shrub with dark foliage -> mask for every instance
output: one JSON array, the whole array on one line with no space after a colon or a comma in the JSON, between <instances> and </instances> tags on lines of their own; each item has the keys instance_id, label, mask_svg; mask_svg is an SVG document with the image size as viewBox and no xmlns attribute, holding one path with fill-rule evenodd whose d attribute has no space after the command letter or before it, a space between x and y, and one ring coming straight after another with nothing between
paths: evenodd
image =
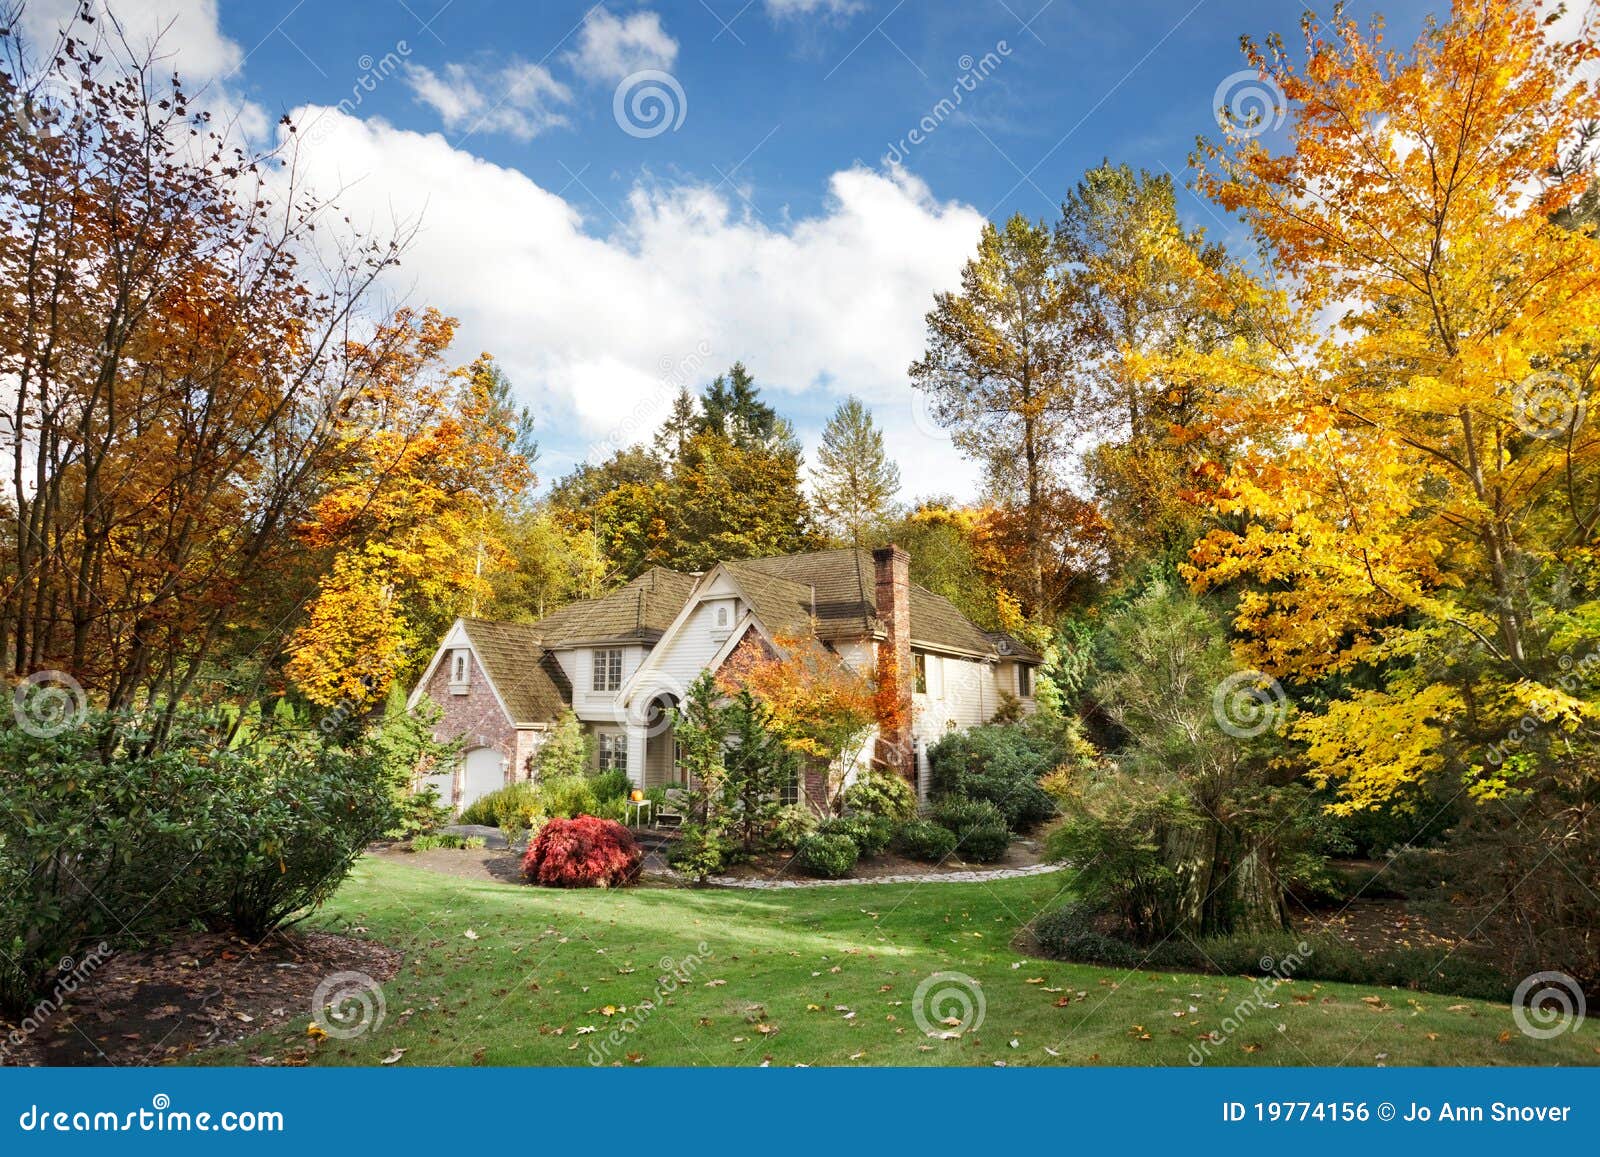
<instances>
[{"instance_id":1,"label":"shrub with dark foliage","mask_svg":"<svg viewBox=\"0 0 1600 1157\"><path fill-rule=\"evenodd\" d=\"M872 815L854 815L829 819L818 826L817 834L841 836L851 839L856 845L861 855L871 856L881 854L893 840L897 825L886 816Z\"/></svg>"},{"instance_id":2,"label":"shrub with dark foliage","mask_svg":"<svg viewBox=\"0 0 1600 1157\"><path fill-rule=\"evenodd\" d=\"M817 833L802 840L797 851L797 863L809 874L823 878L835 879L847 876L855 867L859 854L858 845L848 836L840 834L827 834Z\"/></svg>"},{"instance_id":3,"label":"shrub with dark foliage","mask_svg":"<svg viewBox=\"0 0 1600 1157\"><path fill-rule=\"evenodd\" d=\"M619 822L585 815L570 819L551 819L529 845L522 864L523 875L531 882L551 887L613 887L635 883L642 869L642 853L631 833Z\"/></svg>"},{"instance_id":4,"label":"shrub with dark foliage","mask_svg":"<svg viewBox=\"0 0 1600 1157\"><path fill-rule=\"evenodd\" d=\"M1069 752L1058 735L1043 725L984 725L948 735L929 751L931 793L936 797L953 796L986 800L998 806L1011 830L1024 831L1056 815L1055 803L1037 781L1068 759Z\"/></svg>"},{"instance_id":5,"label":"shrub with dark foliage","mask_svg":"<svg viewBox=\"0 0 1600 1157\"><path fill-rule=\"evenodd\" d=\"M956 851L958 839L954 832L931 821L917 820L905 825L898 834L896 842L899 850L910 858L926 862L939 862Z\"/></svg>"}]
</instances>

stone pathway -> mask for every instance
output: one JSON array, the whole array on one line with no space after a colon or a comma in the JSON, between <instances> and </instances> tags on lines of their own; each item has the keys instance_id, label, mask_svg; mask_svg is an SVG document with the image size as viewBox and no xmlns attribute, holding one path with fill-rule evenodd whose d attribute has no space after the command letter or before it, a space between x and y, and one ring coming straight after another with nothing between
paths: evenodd
<instances>
[{"instance_id":1,"label":"stone pathway","mask_svg":"<svg viewBox=\"0 0 1600 1157\"><path fill-rule=\"evenodd\" d=\"M1060 871L1065 865L1048 863L1018 868L911 873L862 878L786 880L772 880L725 877L711 877L707 882L714 886L758 890L878 884L912 883L983 882L1041 875ZM679 873L669 871L667 874L677 877Z\"/></svg>"}]
</instances>

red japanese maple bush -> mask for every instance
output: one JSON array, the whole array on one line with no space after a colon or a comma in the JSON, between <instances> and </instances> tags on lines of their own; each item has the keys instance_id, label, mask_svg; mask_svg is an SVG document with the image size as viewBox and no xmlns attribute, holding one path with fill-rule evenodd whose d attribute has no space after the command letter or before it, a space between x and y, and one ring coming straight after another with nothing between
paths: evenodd
<instances>
[{"instance_id":1,"label":"red japanese maple bush","mask_svg":"<svg viewBox=\"0 0 1600 1157\"><path fill-rule=\"evenodd\" d=\"M532 883L555 887L606 887L621 886L637 882L642 866L642 853L632 834L618 821L580 814L574 819L551 819L544 825L530 844L522 862L523 875Z\"/></svg>"}]
</instances>

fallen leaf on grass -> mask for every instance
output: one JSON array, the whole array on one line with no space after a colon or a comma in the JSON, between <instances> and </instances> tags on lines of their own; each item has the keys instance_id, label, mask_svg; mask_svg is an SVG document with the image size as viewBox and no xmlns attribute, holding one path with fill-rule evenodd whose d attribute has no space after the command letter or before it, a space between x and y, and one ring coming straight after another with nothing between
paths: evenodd
<instances>
[{"instance_id":1,"label":"fallen leaf on grass","mask_svg":"<svg viewBox=\"0 0 1600 1157\"><path fill-rule=\"evenodd\" d=\"M404 1048L396 1048L386 1057L381 1060L379 1064L386 1065L392 1065L400 1061L403 1057L407 1050Z\"/></svg>"}]
</instances>

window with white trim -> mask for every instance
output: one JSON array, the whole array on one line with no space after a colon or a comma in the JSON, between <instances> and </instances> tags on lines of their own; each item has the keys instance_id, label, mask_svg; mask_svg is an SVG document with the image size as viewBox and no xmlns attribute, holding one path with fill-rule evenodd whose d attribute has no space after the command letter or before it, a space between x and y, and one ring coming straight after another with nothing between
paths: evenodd
<instances>
[{"instance_id":1,"label":"window with white trim","mask_svg":"<svg viewBox=\"0 0 1600 1157\"><path fill-rule=\"evenodd\" d=\"M1026 664L1020 663L1017 666L1017 681L1018 695L1022 697L1031 697L1033 693L1032 686L1032 668Z\"/></svg>"},{"instance_id":2,"label":"window with white trim","mask_svg":"<svg viewBox=\"0 0 1600 1157\"><path fill-rule=\"evenodd\" d=\"M451 655L450 682L454 684L466 684L469 679L469 652L464 649L455 649Z\"/></svg>"},{"instance_id":3,"label":"window with white trim","mask_svg":"<svg viewBox=\"0 0 1600 1157\"><path fill-rule=\"evenodd\" d=\"M914 688L916 694L928 694L928 669L927 656L921 652L914 654Z\"/></svg>"},{"instance_id":4,"label":"window with white trim","mask_svg":"<svg viewBox=\"0 0 1600 1157\"><path fill-rule=\"evenodd\" d=\"M727 629L729 626L729 608L725 605L719 605L716 609L715 620L716 627L720 629Z\"/></svg>"},{"instance_id":5,"label":"window with white trim","mask_svg":"<svg viewBox=\"0 0 1600 1157\"><path fill-rule=\"evenodd\" d=\"M598 766L601 771L627 770L627 742L626 735L621 733L607 733L599 735L598 748Z\"/></svg>"},{"instance_id":6,"label":"window with white trim","mask_svg":"<svg viewBox=\"0 0 1600 1157\"><path fill-rule=\"evenodd\" d=\"M619 690L622 682L623 652L620 648L594 651L594 661L592 690L596 692L615 692Z\"/></svg>"}]
</instances>

